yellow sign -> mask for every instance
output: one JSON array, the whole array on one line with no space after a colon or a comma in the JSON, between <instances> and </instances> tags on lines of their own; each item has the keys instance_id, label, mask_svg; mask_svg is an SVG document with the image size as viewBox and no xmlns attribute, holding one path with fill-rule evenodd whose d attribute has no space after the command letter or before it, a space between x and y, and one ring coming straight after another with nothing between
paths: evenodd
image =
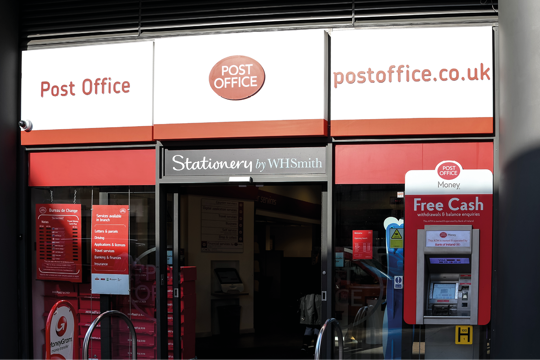
<instances>
[{"instance_id":1,"label":"yellow sign","mask_svg":"<svg viewBox=\"0 0 540 360\"><path fill-rule=\"evenodd\" d=\"M402 240L403 238L399 231L397 230L399 229L395 229L395 230L392 236L391 235L391 239L393 239Z\"/></svg>"},{"instance_id":2,"label":"yellow sign","mask_svg":"<svg viewBox=\"0 0 540 360\"><path fill-rule=\"evenodd\" d=\"M403 228L390 228L389 231L390 231L394 230L391 236L390 237L390 248L395 249L402 249L403 247Z\"/></svg>"},{"instance_id":3,"label":"yellow sign","mask_svg":"<svg viewBox=\"0 0 540 360\"><path fill-rule=\"evenodd\" d=\"M473 326L469 326L459 325L461 326L456 326L455 337L455 344L462 345L468 345L472 344L473 340Z\"/></svg>"}]
</instances>

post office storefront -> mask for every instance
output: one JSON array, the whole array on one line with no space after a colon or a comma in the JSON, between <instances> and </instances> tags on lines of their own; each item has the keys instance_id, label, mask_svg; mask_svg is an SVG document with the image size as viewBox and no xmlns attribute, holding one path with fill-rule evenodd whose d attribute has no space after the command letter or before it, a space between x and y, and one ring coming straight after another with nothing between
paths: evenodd
<instances>
[{"instance_id":1,"label":"post office storefront","mask_svg":"<svg viewBox=\"0 0 540 360\"><path fill-rule=\"evenodd\" d=\"M80 357L84 338L94 319L104 312L115 309L129 316L137 333L138 358L311 358L319 328L330 317L337 320L325 330L321 356L336 356L341 345L348 358L442 357L436 348L445 347L452 358L488 357L491 287L491 255L493 144L493 31L491 26L405 29L272 31L158 38L154 40L27 51L23 53L22 117L26 122L20 138L27 151L29 196L27 212L37 250L28 256L33 268L31 274L34 358L47 355L47 316L59 299L69 301L76 314L73 336ZM124 358L132 355L129 328L114 318L103 320L88 339L90 358ZM316 320L303 322L297 309L308 299L314 301ZM471 344L457 344L457 325L470 332ZM331 329L341 327L343 344L333 343ZM425 231L427 240L418 243L418 231ZM425 259L425 265L420 271L413 264Z\"/></svg>"}]
</instances>

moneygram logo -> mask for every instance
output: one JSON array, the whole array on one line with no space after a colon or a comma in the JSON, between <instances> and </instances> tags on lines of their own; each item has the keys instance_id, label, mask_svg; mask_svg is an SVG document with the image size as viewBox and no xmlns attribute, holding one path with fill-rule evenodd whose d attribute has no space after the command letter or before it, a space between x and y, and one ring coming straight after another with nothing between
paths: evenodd
<instances>
[{"instance_id":1,"label":"moneygram logo","mask_svg":"<svg viewBox=\"0 0 540 360\"><path fill-rule=\"evenodd\" d=\"M67 329L67 319L63 316L59 318L59 319L55 330L57 335L60 337L62 337L65 333Z\"/></svg>"}]
</instances>

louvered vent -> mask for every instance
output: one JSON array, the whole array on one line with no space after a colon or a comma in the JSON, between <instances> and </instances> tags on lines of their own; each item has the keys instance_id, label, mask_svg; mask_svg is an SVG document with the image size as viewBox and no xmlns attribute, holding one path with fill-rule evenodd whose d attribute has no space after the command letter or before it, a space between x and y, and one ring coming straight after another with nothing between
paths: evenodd
<instances>
[{"instance_id":1,"label":"louvered vent","mask_svg":"<svg viewBox=\"0 0 540 360\"><path fill-rule=\"evenodd\" d=\"M351 1L296 0L280 1L255 0L217 1L208 0L188 1L154 0L25 0L21 12L21 40L103 35L136 34L153 31L220 29L254 26L277 26L321 24L326 25L352 23L353 15L357 24L367 20L402 19L428 17L476 16L493 16L497 7L497 1L486 0L452 1L409 1L363 0Z\"/></svg>"}]
</instances>

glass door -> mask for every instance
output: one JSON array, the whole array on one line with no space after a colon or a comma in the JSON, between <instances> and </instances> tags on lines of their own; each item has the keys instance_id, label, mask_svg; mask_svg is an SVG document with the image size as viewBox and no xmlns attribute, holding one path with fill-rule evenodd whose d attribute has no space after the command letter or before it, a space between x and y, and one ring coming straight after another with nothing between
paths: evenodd
<instances>
[{"instance_id":1,"label":"glass door","mask_svg":"<svg viewBox=\"0 0 540 360\"><path fill-rule=\"evenodd\" d=\"M167 245L167 349L169 358L192 358L312 358L319 329L331 312L326 282L330 271L327 260L332 254L326 252L326 223L323 219L326 213L326 193L319 184L254 184L248 185L214 184L164 185L166 206L162 207Z\"/></svg>"},{"instance_id":2,"label":"glass door","mask_svg":"<svg viewBox=\"0 0 540 360\"><path fill-rule=\"evenodd\" d=\"M405 334L409 327L404 323L402 314L403 298L402 290L395 286L394 279L400 281L403 271L404 184L377 184L375 185L336 185L335 190L334 288L333 295L334 302L333 311L343 330L346 358L357 359L392 359L413 357L410 346L404 347Z\"/></svg>"}]
</instances>

